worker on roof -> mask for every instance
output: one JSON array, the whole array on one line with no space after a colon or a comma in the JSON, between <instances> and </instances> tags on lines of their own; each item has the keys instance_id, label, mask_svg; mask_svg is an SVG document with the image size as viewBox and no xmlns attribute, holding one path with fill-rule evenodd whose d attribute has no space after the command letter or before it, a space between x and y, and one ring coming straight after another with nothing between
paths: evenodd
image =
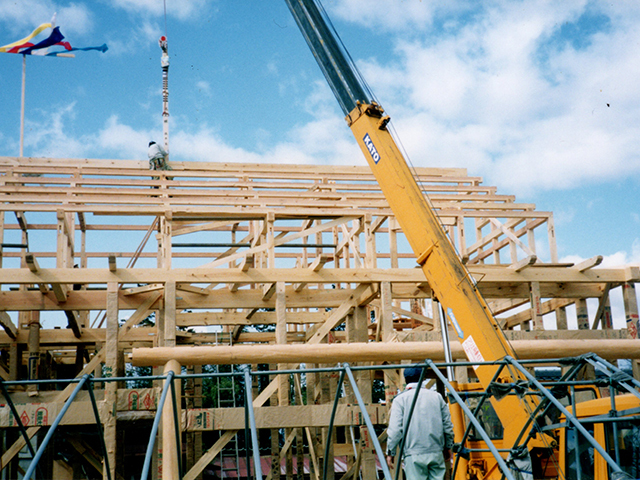
<instances>
[{"instance_id":1,"label":"worker on roof","mask_svg":"<svg viewBox=\"0 0 640 480\"><path fill-rule=\"evenodd\" d=\"M450 460L450 450L454 442L453 428L448 407L443 398L438 392L428 389L423 385L418 389L421 369L417 367L411 367L404 370L404 374L407 385L405 389L393 399L391 407L389 425L387 431L387 462L390 468L393 467L396 449L400 444L406 429L406 438L403 450L401 454L404 465L404 469L407 480L443 480L446 472L445 462ZM415 395L419 395L412 415L409 419L409 411Z\"/></svg>"},{"instance_id":2,"label":"worker on roof","mask_svg":"<svg viewBox=\"0 0 640 480\"><path fill-rule=\"evenodd\" d=\"M152 170L169 170L168 166L167 157L168 153L159 145L155 141L151 141L149 144L148 154L149 162L149 168Z\"/></svg>"}]
</instances>

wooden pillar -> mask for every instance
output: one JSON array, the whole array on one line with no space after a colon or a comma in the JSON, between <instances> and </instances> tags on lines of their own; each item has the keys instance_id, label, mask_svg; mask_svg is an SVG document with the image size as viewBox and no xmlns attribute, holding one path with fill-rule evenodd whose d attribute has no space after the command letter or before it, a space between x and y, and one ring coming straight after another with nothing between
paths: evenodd
<instances>
[{"instance_id":1,"label":"wooden pillar","mask_svg":"<svg viewBox=\"0 0 640 480\"><path fill-rule=\"evenodd\" d=\"M590 327L589 322L587 304L586 299L579 299L575 301L576 309L576 313L577 317L578 329L583 330L589 330ZM582 376L582 379L589 380L595 379L595 369L591 366L585 366Z\"/></svg>"},{"instance_id":2,"label":"wooden pillar","mask_svg":"<svg viewBox=\"0 0 640 480\"><path fill-rule=\"evenodd\" d=\"M287 344L287 328L286 307L285 282L277 282L275 294L276 324L276 343L284 345ZM278 378L279 385L278 392L278 406L288 406L290 403L290 386L289 375L280 375ZM291 480L293 475L293 465L291 449L286 452L285 459L285 470L287 480ZM291 365L279 363L277 369L288 369ZM286 439L292 433L290 428L284 429Z\"/></svg>"},{"instance_id":3,"label":"wooden pillar","mask_svg":"<svg viewBox=\"0 0 640 480\"><path fill-rule=\"evenodd\" d=\"M638 302L634 283L625 283L622 285L623 301L625 312L626 327L629 338L636 339L640 338L639 332L640 326ZM640 363L636 360L632 361L634 379L635 378L640 380Z\"/></svg>"},{"instance_id":4,"label":"wooden pillar","mask_svg":"<svg viewBox=\"0 0 640 480\"><path fill-rule=\"evenodd\" d=\"M590 328L589 323L587 304L586 299L578 299L575 303L578 329L583 330L587 330Z\"/></svg>"},{"instance_id":5,"label":"wooden pillar","mask_svg":"<svg viewBox=\"0 0 640 480\"><path fill-rule=\"evenodd\" d=\"M360 465L362 469L362 480L374 480L377 478L376 465L376 458L373 444L366 426L362 426L360 432L360 450L362 457L360 460ZM356 307L352 315L347 316L347 341L350 343L366 343L368 339L367 324L368 311L366 307ZM366 405L372 403L372 371L363 371L354 373L358 389ZM355 398L349 399L349 402L355 404ZM354 473L354 478L357 478L357 473Z\"/></svg>"},{"instance_id":6,"label":"wooden pillar","mask_svg":"<svg viewBox=\"0 0 640 480\"><path fill-rule=\"evenodd\" d=\"M107 285L106 325L106 332L104 377L112 377L117 374L118 366L119 307L118 302L118 283L112 282ZM104 430L104 436L106 447L111 478L116 478L117 434L116 421L117 383L108 381L105 385L105 406L103 422ZM107 479L106 464L104 464L103 477Z\"/></svg>"},{"instance_id":7,"label":"wooden pillar","mask_svg":"<svg viewBox=\"0 0 640 480\"><path fill-rule=\"evenodd\" d=\"M164 346L173 347L176 345L176 282L173 280L168 280L165 285L164 304Z\"/></svg>"},{"instance_id":8,"label":"wooden pillar","mask_svg":"<svg viewBox=\"0 0 640 480\"><path fill-rule=\"evenodd\" d=\"M274 212L268 212L266 222L266 242L268 247L267 254L267 266L271 268L275 268L275 229L274 225L275 221L275 216Z\"/></svg>"},{"instance_id":9,"label":"wooden pillar","mask_svg":"<svg viewBox=\"0 0 640 480\"><path fill-rule=\"evenodd\" d=\"M17 340L11 341L10 346L9 355L10 359L9 372L9 381L15 381L19 379L19 368L22 364L21 357L21 353L19 344Z\"/></svg>"},{"instance_id":10,"label":"wooden pillar","mask_svg":"<svg viewBox=\"0 0 640 480\"><path fill-rule=\"evenodd\" d=\"M602 316L602 329L613 329L613 323L612 312L611 307L610 294L607 295Z\"/></svg>"},{"instance_id":11,"label":"wooden pillar","mask_svg":"<svg viewBox=\"0 0 640 480\"><path fill-rule=\"evenodd\" d=\"M3 249L2 245L4 242L4 237L5 221L4 223L5 217L5 212L3 211L1 212L0 213L0 268L4 267L3 266Z\"/></svg>"},{"instance_id":12,"label":"wooden pillar","mask_svg":"<svg viewBox=\"0 0 640 480\"><path fill-rule=\"evenodd\" d=\"M41 326L39 321L40 319L40 312L36 311L25 312L28 317L28 327L29 331L28 338L28 380L37 380L39 376L40 365L41 361L40 348L40 332ZM37 396L39 388L37 384L29 384L27 387L28 396Z\"/></svg>"},{"instance_id":13,"label":"wooden pillar","mask_svg":"<svg viewBox=\"0 0 640 480\"><path fill-rule=\"evenodd\" d=\"M172 231L172 224L171 226L172 215L172 211L167 211L162 215L160 216L160 220L158 224L158 233L156 236L158 244L158 250L157 254L158 262L158 268L163 268L167 269L171 268L172 251L171 247Z\"/></svg>"},{"instance_id":14,"label":"wooden pillar","mask_svg":"<svg viewBox=\"0 0 640 480\"><path fill-rule=\"evenodd\" d=\"M465 257L467 252L466 237L465 230L464 217L465 216L461 215L457 217L458 232L459 250L459 254L461 257Z\"/></svg>"},{"instance_id":15,"label":"wooden pillar","mask_svg":"<svg viewBox=\"0 0 640 480\"><path fill-rule=\"evenodd\" d=\"M202 456L202 432L185 432L186 452L185 472L189 471ZM189 409L198 408L202 408L202 378L191 378L185 381L185 393L186 407ZM188 374L202 374L202 365L191 365L187 367ZM195 479L202 480L202 472Z\"/></svg>"},{"instance_id":16,"label":"wooden pillar","mask_svg":"<svg viewBox=\"0 0 640 480\"><path fill-rule=\"evenodd\" d=\"M390 342L394 335L392 306L393 302L391 286L390 282L381 282L380 286L381 298L380 318L377 320L380 322L381 342ZM385 398L388 406L401 387L401 382L398 370L391 370L385 369L383 375L384 380Z\"/></svg>"},{"instance_id":17,"label":"wooden pillar","mask_svg":"<svg viewBox=\"0 0 640 480\"><path fill-rule=\"evenodd\" d=\"M540 294L540 286L539 282L531 282L530 287L531 318L532 330L544 330L541 301Z\"/></svg>"},{"instance_id":18,"label":"wooden pillar","mask_svg":"<svg viewBox=\"0 0 640 480\"><path fill-rule=\"evenodd\" d=\"M375 233L372 228L372 218L371 214L365 214L364 221L365 242L366 252L365 256L364 263L365 268L376 268L377 264L376 251L376 242Z\"/></svg>"},{"instance_id":19,"label":"wooden pillar","mask_svg":"<svg viewBox=\"0 0 640 480\"><path fill-rule=\"evenodd\" d=\"M549 214L547 221L548 240L549 244L550 257L551 263L558 263L558 253L557 249L555 229L554 220L552 214Z\"/></svg>"},{"instance_id":20,"label":"wooden pillar","mask_svg":"<svg viewBox=\"0 0 640 480\"><path fill-rule=\"evenodd\" d=\"M397 238L397 232L399 228L397 221L394 217L390 217L388 221L390 258L390 265L392 269L398 268L398 261Z\"/></svg>"},{"instance_id":21,"label":"wooden pillar","mask_svg":"<svg viewBox=\"0 0 640 480\"><path fill-rule=\"evenodd\" d=\"M179 420L181 417L181 388L179 380L174 380L175 393L176 397L175 412L170 390L166 400L162 413L162 443L163 447L162 468L162 480L174 480L179 478L179 470L178 455L182 455L181 443L176 435L174 416L176 415ZM180 374L181 370L181 365L174 360L170 360L165 366L164 371L165 375L172 370L175 374Z\"/></svg>"},{"instance_id":22,"label":"wooden pillar","mask_svg":"<svg viewBox=\"0 0 640 480\"><path fill-rule=\"evenodd\" d=\"M556 328L559 330L566 330L568 329L567 318L566 308L564 307L560 307L555 310L556 318Z\"/></svg>"}]
</instances>

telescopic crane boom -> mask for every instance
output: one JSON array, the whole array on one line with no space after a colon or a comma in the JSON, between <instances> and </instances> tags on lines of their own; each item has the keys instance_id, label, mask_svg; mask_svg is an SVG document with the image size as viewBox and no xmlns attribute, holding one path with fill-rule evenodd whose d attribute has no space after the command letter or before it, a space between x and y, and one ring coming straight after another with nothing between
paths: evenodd
<instances>
[{"instance_id":1,"label":"telescopic crane boom","mask_svg":"<svg viewBox=\"0 0 640 480\"><path fill-rule=\"evenodd\" d=\"M413 251L435 295L444 307L448 321L453 328L469 359L474 362L488 362L500 360L507 356L516 358L515 353L478 290L471 276L460 260L451 242L442 227L429 200L419 187L388 128L389 118L364 85L346 52L337 41L315 0L285 0L339 103L354 135ZM537 400L527 397L520 399L512 394L499 401L491 400L504 428L504 440L507 445L521 444L527 438L522 436L531 424L531 415L538 404ZM494 382L513 383L524 379L517 371L499 371L495 365L479 365L475 370L481 384L486 388Z\"/></svg>"}]
</instances>

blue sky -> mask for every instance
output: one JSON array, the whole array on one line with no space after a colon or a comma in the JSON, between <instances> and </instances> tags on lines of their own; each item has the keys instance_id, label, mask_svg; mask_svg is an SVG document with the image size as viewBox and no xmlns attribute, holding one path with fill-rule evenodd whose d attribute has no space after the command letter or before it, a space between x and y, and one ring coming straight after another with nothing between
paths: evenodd
<instances>
[{"instance_id":1,"label":"blue sky","mask_svg":"<svg viewBox=\"0 0 640 480\"><path fill-rule=\"evenodd\" d=\"M403 144L415 166L463 167L503 193L554 212L561 260L574 261L600 254L605 256L605 265L640 264L640 58L637 53L640 40L640 4L636 2L530 1L324 0L324 4L336 28L376 96L391 116ZM27 62L25 156L146 160L147 141L161 138L161 80L159 36L168 34L170 59L171 160L327 164L365 164L337 105L283 0L167 0L166 32L162 0L62 1L0 0L0 46L22 38L57 12L57 24L74 47L108 44L108 53L78 52L75 59L28 57ZM22 56L0 53L0 155L18 156Z\"/></svg>"}]
</instances>

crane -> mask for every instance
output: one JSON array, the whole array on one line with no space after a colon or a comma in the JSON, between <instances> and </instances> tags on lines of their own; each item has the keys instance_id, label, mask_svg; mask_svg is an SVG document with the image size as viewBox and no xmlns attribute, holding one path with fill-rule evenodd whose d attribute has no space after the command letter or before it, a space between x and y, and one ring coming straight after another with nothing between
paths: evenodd
<instances>
[{"instance_id":1,"label":"crane","mask_svg":"<svg viewBox=\"0 0 640 480\"><path fill-rule=\"evenodd\" d=\"M315 0L285 0L340 106L348 124L413 251L438 301L442 304L448 321L471 362L491 362L517 356L478 290L474 280L460 260L452 243L440 224L431 202L418 185L389 128L390 118L375 100L356 70L345 49L341 47L325 19L325 15ZM536 435L532 429L532 415L539 403L536 398L510 395L499 400L492 399L493 406L504 427L504 444L514 446L529 441L529 446L545 446L543 435ZM494 383L514 384L525 379L517 370L502 369L489 363L482 363L474 369L479 381L485 388Z\"/></svg>"}]
</instances>

